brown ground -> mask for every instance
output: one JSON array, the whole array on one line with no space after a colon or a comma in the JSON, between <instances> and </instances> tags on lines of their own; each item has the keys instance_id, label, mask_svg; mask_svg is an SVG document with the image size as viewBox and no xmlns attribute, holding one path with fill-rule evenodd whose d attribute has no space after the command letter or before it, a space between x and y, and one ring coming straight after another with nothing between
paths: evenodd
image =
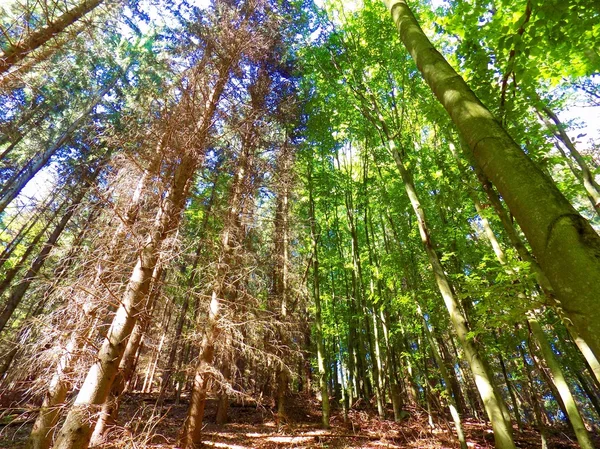
<instances>
[{"instance_id":1,"label":"brown ground","mask_svg":"<svg viewBox=\"0 0 600 449\"><path fill-rule=\"evenodd\" d=\"M204 433L204 443L207 448L240 449L258 448L262 449L313 448L339 449L343 448L404 449L459 448L449 423L442 418L436 418L437 427L430 429L426 413L412 409L410 418L400 423L378 419L370 410L351 410L348 422L344 424L342 413L333 413L330 430L321 430L318 402L302 396L289 397L289 410L287 423L277 425L273 412L268 408L252 405L236 404L230 408L229 424L219 427L214 424L216 406L212 400L207 406ZM167 402L161 415L154 408L155 396L136 394L127 397L122 406L123 426L111 433L111 441L100 449L145 449L158 448L171 449L176 448L177 436L183 422L187 407L185 401L178 405ZM25 409L0 419L0 448L16 449L22 447L31 427L31 417ZM474 421L466 421L465 426L469 449L494 448L492 435L488 425ZM553 430L550 439L549 449L574 449L578 447L570 432ZM515 428L517 448L541 448L539 435L531 428L518 433ZM596 438L596 447L600 448L600 438Z\"/></svg>"}]
</instances>

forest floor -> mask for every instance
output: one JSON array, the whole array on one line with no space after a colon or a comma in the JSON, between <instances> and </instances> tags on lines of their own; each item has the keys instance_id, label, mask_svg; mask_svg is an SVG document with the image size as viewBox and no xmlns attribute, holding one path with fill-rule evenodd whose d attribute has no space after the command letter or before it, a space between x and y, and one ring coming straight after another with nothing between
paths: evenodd
<instances>
[{"instance_id":1,"label":"forest floor","mask_svg":"<svg viewBox=\"0 0 600 449\"><path fill-rule=\"evenodd\" d=\"M459 447L449 422L444 418L436 417L436 428L431 428L425 411L409 410L410 416L400 423L379 419L372 410L352 410L344 423L342 411L334 411L331 418L331 428L327 430L321 428L319 402L302 396L289 397L288 421L284 424L277 424L274 413L270 408L253 405L233 404L229 410L229 423L223 426L215 425L216 401L210 399L207 404L203 434L205 448L246 449L326 448L331 449L351 448L394 449L400 448L431 449ZM134 394L127 396L122 405L121 417L125 424L111 432L110 441L98 449L172 449L177 447L177 438L187 411L187 404L184 400L178 405L166 401L162 413L157 413L154 404L156 397L152 395ZM12 421L5 416L0 422L0 448L17 449L23 447L34 418L25 412L12 415ZM488 424L468 419L464 424L469 448L477 449L494 448L493 437ZM549 449L574 449L578 447L574 437L567 428L559 430L550 428ZM516 446L524 449L541 447L539 434L533 428L518 432L515 428ZM596 447L600 448L600 437L596 437Z\"/></svg>"}]
</instances>

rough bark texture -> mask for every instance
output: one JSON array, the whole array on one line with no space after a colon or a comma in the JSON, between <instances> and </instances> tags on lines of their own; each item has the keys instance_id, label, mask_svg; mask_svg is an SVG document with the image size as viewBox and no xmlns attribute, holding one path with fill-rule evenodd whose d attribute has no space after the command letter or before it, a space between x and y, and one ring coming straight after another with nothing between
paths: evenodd
<instances>
[{"instance_id":1,"label":"rough bark texture","mask_svg":"<svg viewBox=\"0 0 600 449\"><path fill-rule=\"evenodd\" d=\"M70 449L87 448L100 406L105 402L116 375L129 338L142 309L144 300L148 295L161 244L178 222L189 187L189 182L195 170L193 159L184 156L176 169L170 191L157 213L155 226L148 236L138 255L136 264L130 277L126 291L106 337L98 353L97 360L91 367L59 433L54 447L58 449Z\"/></svg>"}]
</instances>

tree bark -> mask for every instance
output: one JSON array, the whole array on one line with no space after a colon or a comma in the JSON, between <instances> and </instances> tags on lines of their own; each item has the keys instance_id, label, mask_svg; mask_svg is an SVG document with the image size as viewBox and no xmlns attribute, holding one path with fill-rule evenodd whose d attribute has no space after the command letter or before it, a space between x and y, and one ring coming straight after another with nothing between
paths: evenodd
<instances>
[{"instance_id":1,"label":"tree bark","mask_svg":"<svg viewBox=\"0 0 600 449\"><path fill-rule=\"evenodd\" d=\"M81 3L72 9L65 12L54 21L49 23L41 29L35 31L15 45L10 46L0 54L0 75L8 71L15 64L22 60L31 52L44 45L44 44L97 7L102 4L103 0L82 0Z\"/></svg>"},{"instance_id":2,"label":"tree bark","mask_svg":"<svg viewBox=\"0 0 600 449\"><path fill-rule=\"evenodd\" d=\"M540 265L550 281L567 317L571 319L577 331L589 344L596 356L600 356L600 319L588 319L600 317L600 303L596 300L600 295L600 258L596 257L600 249L600 237L585 219L579 215L554 184L534 163L513 140L471 90L462 78L433 46L424 33L404 0L384 0L398 29L401 39L437 98L447 111L470 147L478 164L498 189L527 238Z\"/></svg>"},{"instance_id":3,"label":"tree bark","mask_svg":"<svg viewBox=\"0 0 600 449\"><path fill-rule=\"evenodd\" d=\"M591 440L586 428L562 371L560 365L556 359L554 352L547 339L538 321L533 313L528 313L528 324L538 344L546 362L552 374L553 381L563 402L572 427L579 444L582 449L594 449L594 445Z\"/></svg>"},{"instance_id":4,"label":"tree bark","mask_svg":"<svg viewBox=\"0 0 600 449\"><path fill-rule=\"evenodd\" d=\"M456 403L451 386L451 377L441 356L438 348L427 323L419 305L417 305L417 311L422 318L425 334L430 344L432 352L441 374L444 381L444 385L447 395L449 409L454 423L461 449L467 449L467 444L463 430L461 420L457 408Z\"/></svg>"},{"instance_id":5,"label":"tree bark","mask_svg":"<svg viewBox=\"0 0 600 449\"><path fill-rule=\"evenodd\" d=\"M191 295L186 294L175 327L175 334L173 338L165 371L163 373L160 392L157 401L157 406L162 407L164 399L173 371L176 356L186 319ZM192 291L197 277L197 269L203 247L203 243L199 243L193 261L187 283L187 288ZM216 186L218 178L218 172L214 180L210 198L205 210L203 221L200 228L202 233L206 232L209 217L211 213L216 192Z\"/></svg>"},{"instance_id":6,"label":"tree bark","mask_svg":"<svg viewBox=\"0 0 600 449\"><path fill-rule=\"evenodd\" d=\"M221 235L220 251L216 276L213 287L209 306L207 328L202 339L199 360L195 369L189 407L180 440L181 446L185 449L192 449L200 446L202 437L201 432L205 406L209 383L212 376L216 344L223 331L220 321L223 313L223 299L226 298L232 302L237 294L234 287L229 289L227 281L234 261L236 245L239 244L240 216L242 201L242 194L257 187L252 185L245 189L245 183L251 182L256 141L256 130L254 120L250 120L244 124L241 152L237 164L235 177L230 189L228 203L229 207Z\"/></svg>"},{"instance_id":7,"label":"tree bark","mask_svg":"<svg viewBox=\"0 0 600 449\"><path fill-rule=\"evenodd\" d=\"M318 241L319 238L316 227L316 222L315 205L313 193L312 172L312 167L308 167L309 211L309 216L313 255L313 295L315 303L315 318L317 353L317 363L319 378L319 383L321 396L322 414L322 424L324 428L329 428L330 410L328 384L328 374L325 364L325 353L321 311L320 285L319 276Z\"/></svg>"},{"instance_id":8,"label":"tree bark","mask_svg":"<svg viewBox=\"0 0 600 449\"><path fill-rule=\"evenodd\" d=\"M424 211L420 203L411 175L404 166L399 152L394 141L390 137L385 121L381 120L383 135L388 139L387 143L401 175L408 196L416 216L420 234L439 289L448 310L452 324L466 356L474 376L476 384L484 404L488 416L491 422L497 447L501 449L514 449L515 447L512 437L512 429L511 425L502 412L502 397L498 395L489 372L489 368L479 353L474 341L466 336L469 331L467 323L452 289L432 243Z\"/></svg>"},{"instance_id":9,"label":"tree bark","mask_svg":"<svg viewBox=\"0 0 600 449\"><path fill-rule=\"evenodd\" d=\"M142 313L146 316L136 322L119 365L119 370L111 387L111 391L109 396L103 405L101 414L95 426L90 442L92 447L102 444L109 430L109 425L114 425L117 421L122 395L128 383L131 379L134 373L136 358L144 335L145 335L151 322L152 313L158 297L162 289L162 280L163 268L161 264L157 262L152 277L152 286Z\"/></svg>"},{"instance_id":10,"label":"tree bark","mask_svg":"<svg viewBox=\"0 0 600 449\"><path fill-rule=\"evenodd\" d=\"M490 203L494 209L511 243L522 260L529 263L532 271L541 289L548 301L548 305L552 307L557 313L584 357L598 382L600 382L600 361L586 340L579 335L570 318L566 316L561 304L557 302L552 285L535 258L527 248L521 238L517 233L513 224L498 195L486 176L476 164L475 161L471 161L476 174ZM482 220L482 224L486 230L486 234L491 241L497 258L503 265L506 261L504 251L500 246L487 220ZM452 143L450 147L461 171L466 175L466 171L463 167L456 153ZM465 151L466 155L470 160L470 153Z\"/></svg>"},{"instance_id":11,"label":"tree bark","mask_svg":"<svg viewBox=\"0 0 600 449\"><path fill-rule=\"evenodd\" d=\"M115 76L115 78L98 92L93 98L86 108L69 126L56 141L40 154L35 156L26 163L26 165L9 180L0 191L0 213L3 212L10 202L15 199L31 179L47 164L50 159L64 144L68 142L72 135L86 120L91 112L100 102L103 98L114 86L119 78L119 76Z\"/></svg>"},{"instance_id":12,"label":"tree bark","mask_svg":"<svg viewBox=\"0 0 600 449\"><path fill-rule=\"evenodd\" d=\"M106 337L98 353L97 361L91 367L58 435L55 445L55 449L87 449L95 421L93 417L100 406L105 402L117 372L129 338L142 309L144 299L148 296L154 269L158 260L161 244L178 223L196 166L196 162L191 155L185 154L176 167L170 189L160 206L152 229L138 254L136 263L129 280L125 293Z\"/></svg>"}]
</instances>

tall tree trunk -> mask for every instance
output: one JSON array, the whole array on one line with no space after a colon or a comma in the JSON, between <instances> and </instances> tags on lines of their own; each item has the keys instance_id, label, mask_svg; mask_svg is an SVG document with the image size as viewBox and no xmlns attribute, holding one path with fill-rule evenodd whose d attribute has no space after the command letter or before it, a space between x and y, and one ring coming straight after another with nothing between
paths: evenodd
<instances>
[{"instance_id":1,"label":"tall tree trunk","mask_svg":"<svg viewBox=\"0 0 600 449\"><path fill-rule=\"evenodd\" d=\"M65 12L55 20L49 23L41 29L35 31L15 45L10 46L0 54L0 75L8 71L13 65L26 57L31 52L44 45L44 44L97 7L102 4L103 0L82 0L81 3L72 9Z\"/></svg>"},{"instance_id":2,"label":"tall tree trunk","mask_svg":"<svg viewBox=\"0 0 600 449\"><path fill-rule=\"evenodd\" d=\"M574 374L577 378L583 390L587 396L595 411L597 416L600 417L600 397L596 391L589 385L587 380L581 372L575 370Z\"/></svg>"},{"instance_id":3,"label":"tall tree trunk","mask_svg":"<svg viewBox=\"0 0 600 449\"><path fill-rule=\"evenodd\" d=\"M554 112L547 106L538 106L538 113L543 120L545 124L558 140L563 143L568 150L570 155L576 162L579 167L580 171L575 170L572 166L569 159L569 164L572 169L573 173L583 185L597 214L600 215L600 188L585 160L579 152L566 132L565 126ZM554 127L542 114L546 115L555 125ZM540 103L541 99L537 98ZM565 155L566 159L569 156Z\"/></svg>"},{"instance_id":4,"label":"tall tree trunk","mask_svg":"<svg viewBox=\"0 0 600 449\"><path fill-rule=\"evenodd\" d=\"M146 302L142 313L148 317L137 321L129 339L124 353L120 363L118 372L112 385L110 394L103 405L102 410L94 429L90 442L92 446L102 445L109 430L109 425L114 425L117 421L118 415L123 393L128 383L133 376L138 353L143 337L146 333L151 322L153 310L162 289L162 281L163 265L158 262L153 271L151 291Z\"/></svg>"},{"instance_id":5,"label":"tall tree trunk","mask_svg":"<svg viewBox=\"0 0 600 449\"><path fill-rule=\"evenodd\" d=\"M451 322L464 351L474 376L476 384L493 428L496 445L499 449L515 449L510 420L503 414L502 397L498 395L489 372L489 368L481 356L474 341L466 336L469 331L467 323L445 273L443 267L433 246L430 235L424 210L421 205L419 198L410 174L402 162L400 153L390 135L385 122L381 119L381 125L384 137L388 139L387 143L390 151L395 160L407 193L416 216L422 242L433 270L433 274L450 316Z\"/></svg>"},{"instance_id":6,"label":"tall tree trunk","mask_svg":"<svg viewBox=\"0 0 600 449\"><path fill-rule=\"evenodd\" d=\"M517 398L514 389L515 388L512 384L507 371L503 356L499 352L498 357L502 372L503 376L511 401L517 424L519 430L522 431L522 425ZM495 335L496 341L497 343L497 338Z\"/></svg>"},{"instance_id":7,"label":"tall tree trunk","mask_svg":"<svg viewBox=\"0 0 600 449\"><path fill-rule=\"evenodd\" d=\"M559 363L556 359L554 352L547 339L538 321L533 313L528 313L528 324L538 344L552 375L552 379L565 406L566 411L579 444L582 449L594 449L594 445L591 440L573 397L570 390Z\"/></svg>"},{"instance_id":8,"label":"tall tree trunk","mask_svg":"<svg viewBox=\"0 0 600 449\"><path fill-rule=\"evenodd\" d=\"M107 93L114 87L120 76L115 76L113 80L101 89L92 99L86 108L69 126L59 137L58 139L45 150L28 161L23 168L14 175L4 186L0 191L0 213L3 212L10 202L15 199L31 179L47 164L50 159L64 144L68 142L74 132L88 119L91 112L100 102Z\"/></svg>"},{"instance_id":9,"label":"tall tree trunk","mask_svg":"<svg viewBox=\"0 0 600 449\"><path fill-rule=\"evenodd\" d=\"M330 410L328 384L328 373L325 364L325 353L321 307L319 271L318 244L319 237L316 227L316 218L313 188L312 167L308 167L309 210L309 217L313 256L313 295L315 303L315 318L317 353L317 364L322 405L322 424L324 428L329 428Z\"/></svg>"},{"instance_id":10,"label":"tall tree trunk","mask_svg":"<svg viewBox=\"0 0 600 449\"><path fill-rule=\"evenodd\" d=\"M175 359L186 320L190 299L190 294L185 296L175 327L175 334L173 338L165 371L163 372L160 392L157 401L157 406L162 407L163 401L170 382L174 367ZM218 170L215 174L210 197L205 209L202 223L200 227L200 234L206 233L209 219L211 213L217 190L217 183L219 175ZM197 277L197 270L201 255L204 245L201 238L196 250L188 278L187 285L187 289L193 290Z\"/></svg>"},{"instance_id":11,"label":"tall tree trunk","mask_svg":"<svg viewBox=\"0 0 600 449\"><path fill-rule=\"evenodd\" d=\"M243 193L248 193L244 187L247 182L253 178L252 173L256 139L253 119L244 124L244 143L237 163L236 172L229 194L228 203L229 207L221 235L220 251L215 280L213 286L208 313L207 327L202 339L199 359L195 369L189 407L180 440L181 446L185 449L192 449L198 447L201 443L201 430L209 384L212 377L215 349L217 342L223 331L220 321L223 311L223 298L233 301L238 293L233 286L233 291L229 287L228 279L234 260L236 247L239 243L240 217ZM257 186L250 186L251 190Z\"/></svg>"},{"instance_id":12,"label":"tall tree trunk","mask_svg":"<svg viewBox=\"0 0 600 449\"><path fill-rule=\"evenodd\" d=\"M65 228L88 190L89 185L94 182L95 178L99 174L100 168L97 168L95 173L89 177L91 179L86 180L87 186L82 187L73 199L67 210L50 235L23 278L12 290L5 304L5 306L0 316L0 333L4 329L10 318L28 290L31 284L37 276Z\"/></svg>"},{"instance_id":13,"label":"tall tree trunk","mask_svg":"<svg viewBox=\"0 0 600 449\"><path fill-rule=\"evenodd\" d=\"M274 307L279 308L274 312L280 323L278 327L278 340L283 348L281 358L285 360L291 354L287 349L290 343L289 332L284 328L288 321L289 295L289 227L290 192L293 182L292 168L293 162L293 154L291 146L287 143L287 135L279 157L277 170L279 178L276 188L277 201L274 222L274 248L275 262L273 270L273 280L272 295L274 299ZM286 365L280 364L276 371L277 388L276 392L277 418L279 423L283 423L287 420L286 407L286 400L289 378Z\"/></svg>"},{"instance_id":14,"label":"tall tree trunk","mask_svg":"<svg viewBox=\"0 0 600 449\"><path fill-rule=\"evenodd\" d=\"M48 218L43 228L38 231L30 242L28 242L25 250L16 264L11 268L5 271L3 280L0 283L0 295L2 295L5 291L11 287L13 281L16 276L26 264L29 257L37 247L38 244L52 224L53 220L57 217L64 207L68 202L68 197L56 208L51 217ZM0 333L4 326L2 323L2 319L0 317ZM43 217L37 217L41 220Z\"/></svg>"},{"instance_id":15,"label":"tall tree trunk","mask_svg":"<svg viewBox=\"0 0 600 449\"><path fill-rule=\"evenodd\" d=\"M542 291L546 297L550 306L554 309L559 316L586 360L598 382L600 382L600 361L586 340L579 335L570 318L566 316L561 304L557 302L552 285L535 258L529 251L516 231L514 226L497 193L485 175L475 163L471 161L476 174L490 203L494 209L511 243L522 260L529 263L531 269ZM492 243L496 256L503 265L506 261L504 252L500 246L487 220L482 221L486 234ZM466 175L467 174L455 151L455 147L451 143L450 148L453 153L461 171ZM472 159L469 152L465 151L467 158ZM476 206L478 202L474 199Z\"/></svg>"},{"instance_id":16,"label":"tall tree trunk","mask_svg":"<svg viewBox=\"0 0 600 449\"><path fill-rule=\"evenodd\" d=\"M420 27L405 0L384 0L398 29L401 39L437 98L447 111L470 147L477 163L498 189L527 238L540 265L550 281L557 297L564 306L566 316L571 319L577 331L589 344L596 356L600 358L600 319L589 319L590 316L600 317L600 258L596 257L600 249L600 237L585 219L581 217L548 177L535 164L512 139L470 89L462 78L433 46Z\"/></svg>"},{"instance_id":17,"label":"tall tree trunk","mask_svg":"<svg viewBox=\"0 0 600 449\"><path fill-rule=\"evenodd\" d=\"M105 402L117 372L129 338L142 309L144 300L148 295L154 270L162 243L178 223L197 163L191 155L186 154L177 165L169 191L160 206L154 224L138 254L136 263L129 280L125 293L107 334L98 353L97 361L92 365L59 433L55 446L56 449L83 449L88 446L95 420L89 417L95 415L95 410Z\"/></svg>"},{"instance_id":18,"label":"tall tree trunk","mask_svg":"<svg viewBox=\"0 0 600 449\"><path fill-rule=\"evenodd\" d=\"M542 449L547 449L547 432L540 405L541 403L539 396L536 389L536 383L533 378L530 367L525 354L525 350L522 344L518 344L519 351L523 365L523 368L526 374L530 388L532 408L534 412L535 424L539 433L540 433Z\"/></svg>"},{"instance_id":19,"label":"tall tree trunk","mask_svg":"<svg viewBox=\"0 0 600 449\"><path fill-rule=\"evenodd\" d=\"M444 381L444 385L448 398L448 404L452 418L453 419L458 440L462 449L467 449L467 445L456 403L451 386L451 377L441 356L435 340L433 337L431 332L419 305L417 305L417 310L422 319L424 328L425 334L430 344L434 357Z\"/></svg>"}]
</instances>

